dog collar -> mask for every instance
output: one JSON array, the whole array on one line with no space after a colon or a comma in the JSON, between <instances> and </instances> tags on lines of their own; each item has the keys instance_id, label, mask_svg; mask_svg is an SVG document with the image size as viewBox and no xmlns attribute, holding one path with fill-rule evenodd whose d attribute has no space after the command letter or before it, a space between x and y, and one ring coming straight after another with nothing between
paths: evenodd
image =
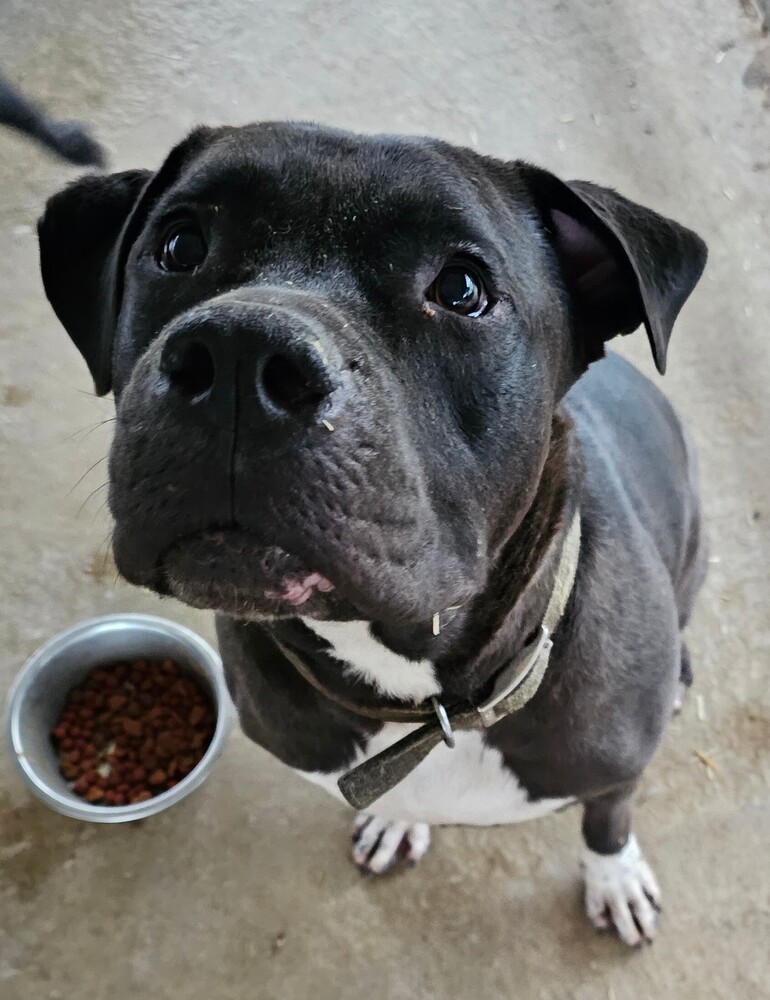
<instances>
[{"instance_id":1,"label":"dog collar","mask_svg":"<svg viewBox=\"0 0 770 1000\"><path fill-rule=\"evenodd\" d=\"M541 625L535 637L497 674L491 695L478 706L460 706L448 709L435 697L419 706L378 708L358 705L330 691L295 652L274 638L277 647L303 678L327 698L356 714L384 722L425 723L383 751L349 770L337 782L345 799L356 809L365 809L407 777L442 739L450 749L455 744L454 731L488 728L524 707L538 691L548 665L552 644L552 635L562 618L575 581L581 537L581 518L578 510L574 516L562 546L554 584Z\"/></svg>"}]
</instances>

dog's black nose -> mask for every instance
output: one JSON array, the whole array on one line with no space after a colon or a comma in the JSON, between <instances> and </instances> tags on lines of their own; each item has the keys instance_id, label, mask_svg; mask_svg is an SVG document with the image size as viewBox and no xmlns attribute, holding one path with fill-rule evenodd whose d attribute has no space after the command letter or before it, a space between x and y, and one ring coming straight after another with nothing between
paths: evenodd
<instances>
[{"instance_id":1,"label":"dog's black nose","mask_svg":"<svg viewBox=\"0 0 770 1000\"><path fill-rule=\"evenodd\" d=\"M333 391L334 387L319 341L296 332L284 317L276 325L274 314L265 321L253 313L240 316L210 314L202 318L188 317L168 331L160 358L160 368L175 392L188 402L205 411L208 418L218 423L229 417L236 392L246 393L243 404L251 410L256 406L266 416L292 419L313 413Z\"/></svg>"},{"instance_id":2,"label":"dog's black nose","mask_svg":"<svg viewBox=\"0 0 770 1000\"><path fill-rule=\"evenodd\" d=\"M193 398L206 394L213 388L216 376L216 367L212 352L205 340L193 334L187 336L183 335L171 338L165 345L161 360L161 370L168 375L172 383L182 392Z\"/></svg>"}]
</instances>

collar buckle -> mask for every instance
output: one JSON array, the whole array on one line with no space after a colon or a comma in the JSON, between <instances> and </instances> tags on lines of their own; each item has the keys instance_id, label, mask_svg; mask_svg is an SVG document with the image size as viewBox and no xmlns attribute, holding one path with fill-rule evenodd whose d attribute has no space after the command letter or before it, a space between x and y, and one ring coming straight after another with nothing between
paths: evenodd
<instances>
[{"instance_id":1,"label":"collar buckle","mask_svg":"<svg viewBox=\"0 0 770 1000\"><path fill-rule=\"evenodd\" d=\"M546 626L542 625L534 640L526 646L521 651L496 678L492 695L476 709L485 728L490 727L526 703L529 698L516 699L514 696L538 665L541 669L537 671L542 677L552 646L550 632ZM526 695L527 691L521 691L520 695ZM521 705L516 704L517 700L521 700Z\"/></svg>"}]
</instances>

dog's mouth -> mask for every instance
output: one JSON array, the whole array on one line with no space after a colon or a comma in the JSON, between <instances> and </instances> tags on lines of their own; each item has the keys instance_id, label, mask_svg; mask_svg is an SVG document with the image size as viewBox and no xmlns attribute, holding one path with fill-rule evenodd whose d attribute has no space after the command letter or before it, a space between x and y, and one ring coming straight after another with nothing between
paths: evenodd
<instances>
[{"instance_id":1,"label":"dog's mouth","mask_svg":"<svg viewBox=\"0 0 770 1000\"><path fill-rule=\"evenodd\" d=\"M294 613L325 616L337 601L334 584L323 574L303 564L300 559L276 545L267 545L250 532L229 528L203 531L176 541L163 555L160 562L160 571L166 590L185 603L194 607L215 610L239 617L274 617Z\"/></svg>"}]
</instances>

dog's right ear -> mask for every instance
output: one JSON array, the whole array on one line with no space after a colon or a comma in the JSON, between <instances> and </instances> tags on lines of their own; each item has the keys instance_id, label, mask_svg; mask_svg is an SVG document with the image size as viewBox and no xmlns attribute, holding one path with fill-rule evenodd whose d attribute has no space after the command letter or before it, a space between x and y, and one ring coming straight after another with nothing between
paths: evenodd
<instances>
[{"instance_id":1,"label":"dog's right ear","mask_svg":"<svg viewBox=\"0 0 770 1000\"><path fill-rule=\"evenodd\" d=\"M57 316L88 364L98 396L110 391L112 379L112 351L122 299L125 263L131 247L140 234L150 210L162 194L178 177L190 160L217 137L228 133L231 129L198 127L172 150L159 171L135 170L100 176L87 176L73 183L51 198L38 225L42 279L47 296Z\"/></svg>"},{"instance_id":2,"label":"dog's right ear","mask_svg":"<svg viewBox=\"0 0 770 1000\"><path fill-rule=\"evenodd\" d=\"M146 170L132 170L110 175L87 176L76 181L51 197L38 224L41 273L46 294L57 316L87 363L98 395L105 395L111 388L111 363L116 311L116 274L122 234L124 227L153 173Z\"/></svg>"}]
</instances>

